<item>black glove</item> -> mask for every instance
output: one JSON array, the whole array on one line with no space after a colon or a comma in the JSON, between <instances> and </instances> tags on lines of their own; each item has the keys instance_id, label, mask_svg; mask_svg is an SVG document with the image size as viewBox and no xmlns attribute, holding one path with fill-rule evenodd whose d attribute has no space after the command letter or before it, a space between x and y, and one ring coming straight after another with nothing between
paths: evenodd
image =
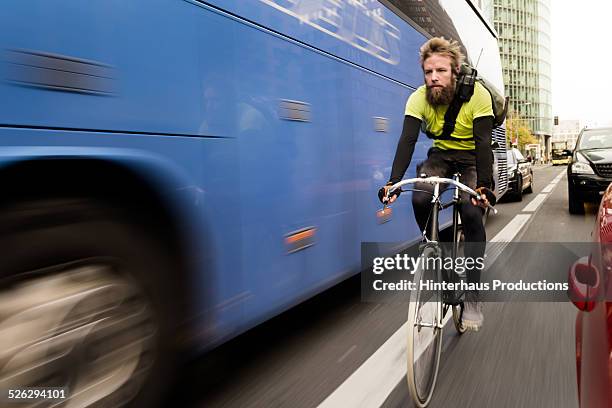
<instances>
[{"instance_id":1,"label":"black glove","mask_svg":"<svg viewBox=\"0 0 612 408\"><path fill-rule=\"evenodd\" d=\"M381 203L386 204L383 200L385 196L385 189L384 187L379 189L378 193L378 197ZM401 193L401 189L396 189L389 198L389 199L394 196L395 196L399 197ZM384 186L386 187L391 186L395 183L389 182Z\"/></svg>"},{"instance_id":2,"label":"black glove","mask_svg":"<svg viewBox=\"0 0 612 408\"><path fill-rule=\"evenodd\" d=\"M489 189L485 187L480 187L475 190L480 195L484 194L489 202L490 206L495 206L497 201L497 199L494 193Z\"/></svg>"}]
</instances>

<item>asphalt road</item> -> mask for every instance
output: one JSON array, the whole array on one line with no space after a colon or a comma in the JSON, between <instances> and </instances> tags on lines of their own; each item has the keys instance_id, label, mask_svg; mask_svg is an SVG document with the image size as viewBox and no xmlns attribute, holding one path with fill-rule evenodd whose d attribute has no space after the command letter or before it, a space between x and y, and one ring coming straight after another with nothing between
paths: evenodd
<instances>
[{"instance_id":1,"label":"asphalt road","mask_svg":"<svg viewBox=\"0 0 612 408\"><path fill-rule=\"evenodd\" d=\"M189 365L184 371L172 396L172 407L317 407L324 402L329 406L361 406L412 407L404 377L393 374L392 365L380 367L380 355L389 353L404 366L402 345L394 343L394 334L406 321L406 304L367 304L360 300L360 279L351 279L237 338ZM432 407L577 407L575 366L574 325L576 310L570 303L507 303L485 304L485 325L480 332L457 336L451 323L446 326L441 364ZM584 216L570 216L567 209L567 192L565 175L554 185L548 185L564 171L561 167L544 166L534 169L534 193L525 195L522 202L499 203L499 213L489 218L487 225L488 239L508 233L509 225L523 225L513 233L515 242L589 242L597 206L588 206Z\"/></svg>"}]
</instances>

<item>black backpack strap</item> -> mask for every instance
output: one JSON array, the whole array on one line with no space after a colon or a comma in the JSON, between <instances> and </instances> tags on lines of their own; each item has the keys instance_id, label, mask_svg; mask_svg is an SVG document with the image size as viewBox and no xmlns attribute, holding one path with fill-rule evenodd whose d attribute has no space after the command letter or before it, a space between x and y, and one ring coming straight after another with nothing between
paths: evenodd
<instances>
[{"instance_id":1,"label":"black backpack strap","mask_svg":"<svg viewBox=\"0 0 612 408\"><path fill-rule=\"evenodd\" d=\"M450 140L454 139L451 135L454 130L456 124L456 120L460 110L464 102L455 95L445 114L444 120L444 124L442 132L440 135L434 135L431 131L426 131L427 137L438 140Z\"/></svg>"},{"instance_id":2,"label":"black backpack strap","mask_svg":"<svg viewBox=\"0 0 612 408\"><path fill-rule=\"evenodd\" d=\"M457 81L457 86L455 94L445 114L443 129L441 135L435 135L429 131L424 132L429 138L439 140L451 140L456 139L451 136L455 128L457 118L462 105L470 100L473 94L476 80L477 72L474 68L472 72L460 75Z\"/></svg>"}]
</instances>

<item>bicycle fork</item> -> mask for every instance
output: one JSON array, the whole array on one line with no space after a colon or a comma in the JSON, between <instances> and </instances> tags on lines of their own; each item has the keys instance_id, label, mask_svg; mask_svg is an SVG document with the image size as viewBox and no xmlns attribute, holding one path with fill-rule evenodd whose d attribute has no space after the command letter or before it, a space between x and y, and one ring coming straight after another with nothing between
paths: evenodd
<instances>
[{"instance_id":1,"label":"bicycle fork","mask_svg":"<svg viewBox=\"0 0 612 408\"><path fill-rule=\"evenodd\" d=\"M420 333L422 327L440 329L440 330L444 327L443 323L442 314L442 301L436 303L436 307L437 311L435 321L430 323L422 322L422 318L420 314L419 315L416 323L415 324L419 333Z\"/></svg>"}]
</instances>

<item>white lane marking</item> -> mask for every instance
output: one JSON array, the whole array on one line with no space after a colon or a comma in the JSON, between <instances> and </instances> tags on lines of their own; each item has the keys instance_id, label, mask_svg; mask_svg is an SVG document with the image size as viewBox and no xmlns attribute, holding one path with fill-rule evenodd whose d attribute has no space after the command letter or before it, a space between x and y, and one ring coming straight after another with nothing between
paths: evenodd
<instances>
[{"instance_id":1,"label":"white lane marking","mask_svg":"<svg viewBox=\"0 0 612 408\"><path fill-rule=\"evenodd\" d=\"M517 214L492 240L491 238L490 242L511 242L516 235L527 222L531 216L530 214Z\"/></svg>"},{"instance_id":2,"label":"white lane marking","mask_svg":"<svg viewBox=\"0 0 612 408\"><path fill-rule=\"evenodd\" d=\"M345 406L351 407L376 408L380 407L400 381L404 380L407 368L406 354L407 330L407 323L405 323L373 354L349 377L317 407L320 408L335 408ZM417 349L417 357L422 353L425 347ZM443 321L444 326L450 319L450 313Z\"/></svg>"},{"instance_id":3,"label":"white lane marking","mask_svg":"<svg viewBox=\"0 0 612 408\"><path fill-rule=\"evenodd\" d=\"M485 264L483 272L488 270L496 261L499 256L503 253L504 249L508 246L510 242L498 241L500 242L488 242L487 244L485 256Z\"/></svg>"},{"instance_id":4,"label":"white lane marking","mask_svg":"<svg viewBox=\"0 0 612 408\"><path fill-rule=\"evenodd\" d=\"M554 188L560 181L563 177L565 173L565 171L563 171L553 179L542 191L542 193L550 193Z\"/></svg>"},{"instance_id":5,"label":"white lane marking","mask_svg":"<svg viewBox=\"0 0 612 408\"><path fill-rule=\"evenodd\" d=\"M345 406L352 407L380 407L398 383L406 373L406 341L407 323L405 323L342 384L323 401L318 408L333 408Z\"/></svg>"},{"instance_id":6,"label":"white lane marking","mask_svg":"<svg viewBox=\"0 0 612 408\"><path fill-rule=\"evenodd\" d=\"M550 183L549 185L545 187L542 191L542 193L550 193L557 185L557 183Z\"/></svg>"},{"instance_id":7,"label":"white lane marking","mask_svg":"<svg viewBox=\"0 0 612 408\"><path fill-rule=\"evenodd\" d=\"M566 173L566 170L563 170L555 179L556 182L560 181Z\"/></svg>"},{"instance_id":8,"label":"white lane marking","mask_svg":"<svg viewBox=\"0 0 612 408\"><path fill-rule=\"evenodd\" d=\"M549 183L552 185L558 184L559 183L561 179L560 178L556 178L554 179Z\"/></svg>"},{"instance_id":9,"label":"white lane marking","mask_svg":"<svg viewBox=\"0 0 612 408\"><path fill-rule=\"evenodd\" d=\"M524 212L535 212L542 203L544 202L548 195L546 194L538 194L534 199L521 210Z\"/></svg>"},{"instance_id":10,"label":"white lane marking","mask_svg":"<svg viewBox=\"0 0 612 408\"><path fill-rule=\"evenodd\" d=\"M354 351L357 347L358 346L354 345L348 349L337 361L337 363L341 363L346 357Z\"/></svg>"},{"instance_id":11,"label":"white lane marking","mask_svg":"<svg viewBox=\"0 0 612 408\"><path fill-rule=\"evenodd\" d=\"M547 194L551 192L553 190L563 177L565 173L565 171L563 171L555 177L541 192L542 193ZM528 209L527 208L533 203L534 203L535 199L534 199L521 211L535 211L540 204L532 204L536 207L534 210Z\"/></svg>"}]
</instances>

